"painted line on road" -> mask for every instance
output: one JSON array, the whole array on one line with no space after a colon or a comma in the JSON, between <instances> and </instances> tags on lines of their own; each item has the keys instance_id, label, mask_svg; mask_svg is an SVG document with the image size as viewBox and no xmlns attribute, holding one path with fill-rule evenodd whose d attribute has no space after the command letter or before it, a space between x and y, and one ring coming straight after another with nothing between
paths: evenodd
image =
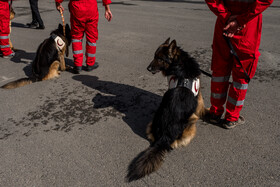
<instances>
[{"instance_id":1,"label":"painted line on road","mask_svg":"<svg viewBox=\"0 0 280 187\"><path fill-rule=\"evenodd\" d=\"M9 80L14 79L14 77L9 78L5 76L0 76L0 82L8 81Z\"/></svg>"}]
</instances>

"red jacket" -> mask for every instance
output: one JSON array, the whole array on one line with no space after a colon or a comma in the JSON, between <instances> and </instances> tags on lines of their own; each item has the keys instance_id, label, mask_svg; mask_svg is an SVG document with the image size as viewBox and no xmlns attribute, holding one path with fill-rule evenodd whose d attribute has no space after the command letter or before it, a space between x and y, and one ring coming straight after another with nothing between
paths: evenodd
<instances>
[{"instance_id":1,"label":"red jacket","mask_svg":"<svg viewBox=\"0 0 280 187\"><path fill-rule=\"evenodd\" d=\"M272 4L273 0L221 0L205 0L205 1L210 9L215 15L221 17L224 23L225 23L231 15L238 15L236 19L239 25L244 25L254 18L260 14L267 8Z\"/></svg>"},{"instance_id":2,"label":"red jacket","mask_svg":"<svg viewBox=\"0 0 280 187\"><path fill-rule=\"evenodd\" d=\"M110 4L111 4L111 0L102 0L103 2L103 6ZM60 3L64 2L62 1L64 0L55 0L55 2ZM95 0L75 0L78 1L97 1ZM69 0L71 1L73 0Z\"/></svg>"}]
</instances>

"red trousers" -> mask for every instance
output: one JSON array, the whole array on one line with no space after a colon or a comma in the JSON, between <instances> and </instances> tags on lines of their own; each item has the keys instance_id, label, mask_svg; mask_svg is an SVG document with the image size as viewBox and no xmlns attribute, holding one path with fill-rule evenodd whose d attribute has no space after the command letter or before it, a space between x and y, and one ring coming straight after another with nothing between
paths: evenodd
<instances>
[{"instance_id":1,"label":"red trousers","mask_svg":"<svg viewBox=\"0 0 280 187\"><path fill-rule=\"evenodd\" d=\"M12 52L12 50L10 48L9 41L10 27L9 29L10 15L9 5L8 1L2 1L4 0L0 1L0 51L2 52L3 56L7 56L11 54Z\"/></svg>"},{"instance_id":2,"label":"red trousers","mask_svg":"<svg viewBox=\"0 0 280 187\"><path fill-rule=\"evenodd\" d=\"M212 71L211 90L211 105L210 112L216 115L222 115L224 111L224 105L226 102L226 110L225 119L229 121L234 121L238 120L240 112L244 104L246 94L248 86L245 74L243 70L232 54L230 54L230 50L223 36L223 28L226 26L219 16L216 22L214 35L213 46L212 63L211 67ZM262 15L260 14L247 23L245 28L235 35L231 40L233 46L244 68L247 72L251 79L254 76L257 66L258 59L260 55L258 48L260 44L262 23ZM229 80L231 74L233 82L229 87Z\"/></svg>"},{"instance_id":3,"label":"red trousers","mask_svg":"<svg viewBox=\"0 0 280 187\"><path fill-rule=\"evenodd\" d=\"M82 66L83 62L83 56L84 52L83 51L82 40L85 33L86 37L86 54L85 52L86 60L86 64L90 66L94 65L95 61L96 47L96 42L98 39L98 20L99 16L97 6L97 0L88 0L86 1L70 1L69 6L71 27L72 45L74 62L75 66Z\"/></svg>"}]
</instances>

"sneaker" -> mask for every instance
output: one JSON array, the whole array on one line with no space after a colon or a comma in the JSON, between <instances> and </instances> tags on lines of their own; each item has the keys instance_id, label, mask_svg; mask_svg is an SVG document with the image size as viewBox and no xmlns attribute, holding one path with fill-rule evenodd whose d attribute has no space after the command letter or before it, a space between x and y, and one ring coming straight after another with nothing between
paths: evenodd
<instances>
[{"instance_id":1,"label":"sneaker","mask_svg":"<svg viewBox=\"0 0 280 187\"><path fill-rule=\"evenodd\" d=\"M86 71L88 71L88 72L93 70L99 67L99 65L96 61L94 64L94 65L91 66L87 65L86 67Z\"/></svg>"},{"instance_id":2,"label":"sneaker","mask_svg":"<svg viewBox=\"0 0 280 187\"><path fill-rule=\"evenodd\" d=\"M11 58L15 56L15 52L13 52L9 55L5 56L3 54L3 58L7 58L5 59Z\"/></svg>"},{"instance_id":3,"label":"sneaker","mask_svg":"<svg viewBox=\"0 0 280 187\"><path fill-rule=\"evenodd\" d=\"M220 124L222 121L221 116L223 115L220 115L210 114L209 118L209 122L213 124Z\"/></svg>"},{"instance_id":4,"label":"sneaker","mask_svg":"<svg viewBox=\"0 0 280 187\"><path fill-rule=\"evenodd\" d=\"M80 74L81 69L82 71L82 66L74 66L74 68L72 70L73 73L76 74Z\"/></svg>"},{"instance_id":5,"label":"sneaker","mask_svg":"<svg viewBox=\"0 0 280 187\"><path fill-rule=\"evenodd\" d=\"M226 129L231 129L239 125L241 125L245 123L245 118L243 116L239 116L239 117L237 121L227 121L226 119L225 123L222 124L222 126Z\"/></svg>"}]
</instances>

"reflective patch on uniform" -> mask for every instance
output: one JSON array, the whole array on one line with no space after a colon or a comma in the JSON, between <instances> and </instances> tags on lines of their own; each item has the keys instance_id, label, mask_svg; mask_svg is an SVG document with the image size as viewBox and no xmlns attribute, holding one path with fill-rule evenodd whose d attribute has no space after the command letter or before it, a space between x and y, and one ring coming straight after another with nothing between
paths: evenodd
<instances>
[{"instance_id":1,"label":"reflective patch on uniform","mask_svg":"<svg viewBox=\"0 0 280 187\"><path fill-rule=\"evenodd\" d=\"M90 46L96 46L96 43L92 43L87 41L87 44Z\"/></svg>"},{"instance_id":2,"label":"reflective patch on uniform","mask_svg":"<svg viewBox=\"0 0 280 187\"><path fill-rule=\"evenodd\" d=\"M0 39L8 39L10 37L8 36L0 36Z\"/></svg>"},{"instance_id":3,"label":"reflective patch on uniform","mask_svg":"<svg viewBox=\"0 0 280 187\"><path fill-rule=\"evenodd\" d=\"M82 42L82 39L78 40L79 39L72 39L72 43L81 42Z\"/></svg>"},{"instance_id":4,"label":"reflective patch on uniform","mask_svg":"<svg viewBox=\"0 0 280 187\"><path fill-rule=\"evenodd\" d=\"M246 100L238 101L236 101L236 100L230 97L229 96L227 101L232 104L236 106L240 106L244 105L244 101Z\"/></svg>"},{"instance_id":5,"label":"reflective patch on uniform","mask_svg":"<svg viewBox=\"0 0 280 187\"><path fill-rule=\"evenodd\" d=\"M228 93L220 93L222 94L215 93L211 93L211 97L217 99L225 98L227 94Z\"/></svg>"},{"instance_id":6,"label":"reflective patch on uniform","mask_svg":"<svg viewBox=\"0 0 280 187\"><path fill-rule=\"evenodd\" d=\"M95 57L95 54L87 53L86 52L86 56L91 57Z\"/></svg>"},{"instance_id":7,"label":"reflective patch on uniform","mask_svg":"<svg viewBox=\"0 0 280 187\"><path fill-rule=\"evenodd\" d=\"M11 46L9 45L0 45L0 48L3 48L1 49L5 48L9 48Z\"/></svg>"},{"instance_id":8,"label":"reflective patch on uniform","mask_svg":"<svg viewBox=\"0 0 280 187\"><path fill-rule=\"evenodd\" d=\"M237 82L233 82L233 86L237 89L244 90L248 89L248 84L242 84Z\"/></svg>"},{"instance_id":9,"label":"reflective patch on uniform","mask_svg":"<svg viewBox=\"0 0 280 187\"><path fill-rule=\"evenodd\" d=\"M237 2L248 3L252 3L256 1L257 0L227 0L225 1L233 2Z\"/></svg>"},{"instance_id":10,"label":"reflective patch on uniform","mask_svg":"<svg viewBox=\"0 0 280 187\"><path fill-rule=\"evenodd\" d=\"M73 51L73 54L83 54L83 50L76 50L78 51Z\"/></svg>"},{"instance_id":11,"label":"reflective patch on uniform","mask_svg":"<svg viewBox=\"0 0 280 187\"><path fill-rule=\"evenodd\" d=\"M223 77L212 77L211 81L214 82L228 82L230 77L231 76L225 76Z\"/></svg>"}]
</instances>

